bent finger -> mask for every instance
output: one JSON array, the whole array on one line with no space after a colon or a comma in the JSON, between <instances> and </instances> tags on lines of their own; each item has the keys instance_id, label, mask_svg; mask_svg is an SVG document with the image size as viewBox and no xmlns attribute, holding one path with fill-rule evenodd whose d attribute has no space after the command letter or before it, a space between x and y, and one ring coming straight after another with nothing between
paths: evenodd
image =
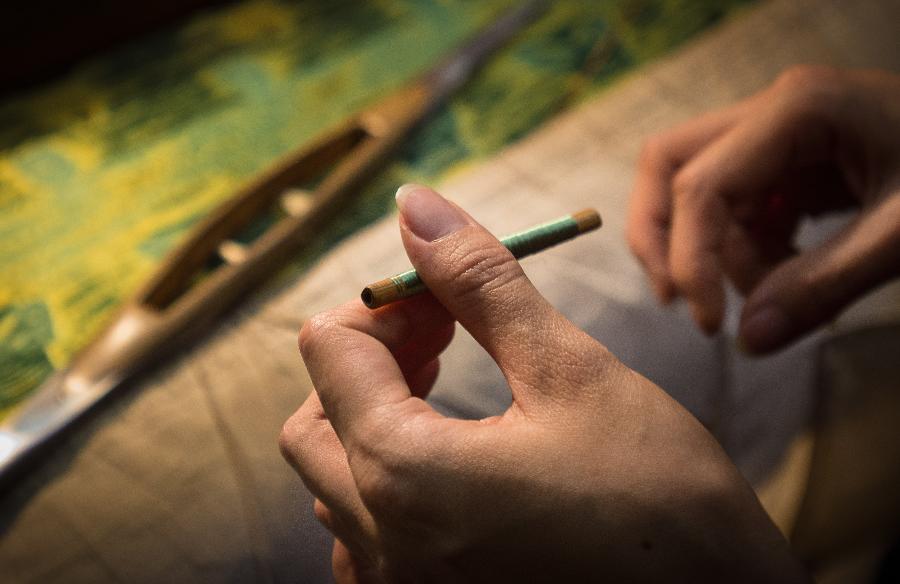
<instances>
[{"instance_id":1,"label":"bent finger","mask_svg":"<svg viewBox=\"0 0 900 584\"><path fill-rule=\"evenodd\" d=\"M743 310L739 332L744 348L753 353L767 353L782 347L831 319L851 303L873 288L900 273L900 230L896 229L900 221L900 197L894 196L865 214L835 238L819 248L811 250L783 263L761 282L751 293Z\"/></svg>"},{"instance_id":2,"label":"bent finger","mask_svg":"<svg viewBox=\"0 0 900 584\"><path fill-rule=\"evenodd\" d=\"M280 437L279 444L283 456L295 470L318 502L316 506L317 516L332 533L342 536L361 548L374 538L374 521L359 496L357 488L348 464L346 453L325 415L317 396L314 391L299 409L285 424Z\"/></svg>"},{"instance_id":3,"label":"bent finger","mask_svg":"<svg viewBox=\"0 0 900 584\"><path fill-rule=\"evenodd\" d=\"M400 404L411 398L411 392L394 351L406 355L404 367L412 372L435 357L432 352L441 350L448 340L447 331L452 319L445 309L428 294L373 311L368 309L358 300L315 316L306 323L301 331L299 341L300 350L325 412L341 442L347 447L349 443L361 444L370 439L368 421L386 412L382 407ZM419 400L409 406L419 412L432 411ZM418 341L429 347L427 351L408 349ZM428 341L432 337L438 338L438 342Z\"/></svg>"},{"instance_id":4,"label":"bent finger","mask_svg":"<svg viewBox=\"0 0 900 584\"><path fill-rule=\"evenodd\" d=\"M746 109L745 103L725 109L709 113L648 140L644 146L639 160L635 184L630 197L627 230L628 242L633 252L643 265L661 302L668 303L676 292L668 268L669 242L671 226L671 181L678 169L706 145L732 126Z\"/></svg>"},{"instance_id":5,"label":"bent finger","mask_svg":"<svg viewBox=\"0 0 900 584\"><path fill-rule=\"evenodd\" d=\"M707 332L713 332L719 328L724 313L723 248L726 236L733 227L750 223L766 209L766 199L792 165L813 159L818 155L816 137L822 137L821 119L811 115L809 103L775 88L766 91L767 100L752 101L749 115L697 154L673 178L673 228L669 261L673 279L679 292L687 299L698 325Z\"/></svg>"}]
</instances>

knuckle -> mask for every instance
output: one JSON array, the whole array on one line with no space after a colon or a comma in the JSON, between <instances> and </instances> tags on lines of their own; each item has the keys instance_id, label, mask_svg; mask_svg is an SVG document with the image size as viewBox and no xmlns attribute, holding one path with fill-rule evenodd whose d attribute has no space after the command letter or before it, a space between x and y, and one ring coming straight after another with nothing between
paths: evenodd
<instances>
[{"instance_id":1,"label":"knuckle","mask_svg":"<svg viewBox=\"0 0 900 584\"><path fill-rule=\"evenodd\" d=\"M307 456L310 444L321 432L321 426L316 424L316 419L307 402L284 423L278 438L278 446L283 457L289 461L299 461Z\"/></svg>"},{"instance_id":2,"label":"knuckle","mask_svg":"<svg viewBox=\"0 0 900 584\"><path fill-rule=\"evenodd\" d=\"M449 277L454 287L454 294L464 302L468 299L478 299L496 295L509 286L518 282L525 277L522 271L509 251L497 246L488 247L458 247L451 256Z\"/></svg>"},{"instance_id":3,"label":"knuckle","mask_svg":"<svg viewBox=\"0 0 900 584\"><path fill-rule=\"evenodd\" d=\"M293 460L296 456L297 446L303 433L301 426L303 423L297 420L298 416L294 415L285 422L279 435L278 442L280 453L287 460Z\"/></svg>"},{"instance_id":4,"label":"knuckle","mask_svg":"<svg viewBox=\"0 0 900 584\"><path fill-rule=\"evenodd\" d=\"M298 348L301 354L305 356L311 354L316 347L334 337L342 329L347 327L349 317L339 309L335 309L317 314L304 323L298 334Z\"/></svg>"},{"instance_id":5,"label":"knuckle","mask_svg":"<svg viewBox=\"0 0 900 584\"><path fill-rule=\"evenodd\" d=\"M285 426L279 435L278 442L279 451L283 459L288 460L293 459L293 447L294 441L292 435L288 433L287 429Z\"/></svg>"},{"instance_id":6,"label":"knuckle","mask_svg":"<svg viewBox=\"0 0 900 584\"><path fill-rule=\"evenodd\" d=\"M781 73L776 80L776 85L784 90L791 92L800 92L830 86L834 81L837 74L836 70L830 67L813 65L794 65Z\"/></svg>"},{"instance_id":7,"label":"knuckle","mask_svg":"<svg viewBox=\"0 0 900 584\"><path fill-rule=\"evenodd\" d=\"M792 67L781 74L775 83L775 87L779 92L787 117L802 118L810 114L825 112L837 102L836 98L840 93L840 88L842 84L841 75L838 70L822 66L801 65Z\"/></svg>"},{"instance_id":8,"label":"knuckle","mask_svg":"<svg viewBox=\"0 0 900 584\"><path fill-rule=\"evenodd\" d=\"M399 453L388 453L383 450L378 455L368 455L363 463L355 463L356 473L356 482L360 497L374 514L387 513L400 511L404 512L412 507L416 494L411 469L415 466L407 455Z\"/></svg>"},{"instance_id":9,"label":"knuckle","mask_svg":"<svg viewBox=\"0 0 900 584\"><path fill-rule=\"evenodd\" d=\"M661 164L665 164L668 159L668 140L666 134L657 134L644 139L639 156L639 166L644 169L657 169Z\"/></svg>"},{"instance_id":10,"label":"knuckle","mask_svg":"<svg viewBox=\"0 0 900 584\"><path fill-rule=\"evenodd\" d=\"M298 334L298 348L302 356L310 353L323 334L327 331L328 327L333 326L333 321L327 317L327 313L322 313L314 316L304 323Z\"/></svg>"},{"instance_id":11,"label":"knuckle","mask_svg":"<svg viewBox=\"0 0 900 584\"><path fill-rule=\"evenodd\" d=\"M411 511L418 503L422 489L418 487L423 479L428 461L433 458L432 450L433 436L413 418L404 420L400 419L383 420L378 424L370 427L372 433L367 433L368 439L363 443L348 449L348 459L354 471L360 496L375 514L379 512Z\"/></svg>"},{"instance_id":12,"label":"knuckle","mask_svg":"<svg viewBox=\"0 0 900 584\"><path fill-rule=\"evenodd\" d=\"M710 190L709 182L706 176L689 165L675 175L672 182L672 189L673 197L677 203L681 203L690 202L708 195Z\"/></svg>"}]
</instances>

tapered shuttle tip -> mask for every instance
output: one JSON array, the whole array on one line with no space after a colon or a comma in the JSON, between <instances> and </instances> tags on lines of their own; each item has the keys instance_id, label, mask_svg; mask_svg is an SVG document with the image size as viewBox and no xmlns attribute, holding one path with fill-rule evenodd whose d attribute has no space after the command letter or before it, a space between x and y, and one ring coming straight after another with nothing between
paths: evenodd
<instances>
[{"instance_id":1,"label":"tapered shuttle tip","mask_svg":"<svg viewBox=\"0 0 900 584\"><path fill-rule=\"evenodd\" d=\"M365 287L361 293L361 299L366 306L371 309L375 309L400 299L400 290L397 284L391 278L387 278L371 284Z\"/></svg>"},{"instance_id":2,"label":"tapered shuttle tip","mask_svg":"<svg viewBox=\"0 0 900 584\"><path fill-rule=\"evenodd\" d=\"M602 219L598 212L594 209L585 209L573 214L572 217L577 224L579 233L584 233L598 228L602 226Z\"/></svg>"}]
</instances>

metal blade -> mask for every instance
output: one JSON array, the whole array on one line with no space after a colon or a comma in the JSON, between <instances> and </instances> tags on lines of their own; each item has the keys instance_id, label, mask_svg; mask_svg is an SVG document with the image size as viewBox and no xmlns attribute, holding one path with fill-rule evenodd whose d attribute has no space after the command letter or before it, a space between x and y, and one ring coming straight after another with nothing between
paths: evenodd
<instances>
[{"instance_id":1,"label":"metal blade","mask_svg":"<svg viewBox=\"0 0 900 584\"><path fill-rule=\"evenodd\" d=\"M69 374L68 370L63 370L52 375L19 407L13 411L9 417L0 423L0 477L7 479L14 469L25 465L38 450L60 432L73 420L110 392L117 384L116 380L107 379L89 386L79 385Z\"/></svg>"}]
</instances>

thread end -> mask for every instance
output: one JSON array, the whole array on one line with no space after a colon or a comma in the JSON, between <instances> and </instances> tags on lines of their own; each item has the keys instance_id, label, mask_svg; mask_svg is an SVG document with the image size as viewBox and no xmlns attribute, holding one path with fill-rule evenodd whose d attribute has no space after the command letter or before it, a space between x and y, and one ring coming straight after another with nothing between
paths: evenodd
<instances>
[{"instance_id":1,"label":"thread end","mask_svg":"<svg viewBox=\"0 0 900 584\"><path fill-rule=\"evenodd\" d=\"M400 299L400 291L398 286L390 277L371 284L365 287L361 293L361 300L369 309L375 309Z\"/></svg>"},{"instance_id":2,"label":"thread end","mask_svg":"<svg viewBox=\"0 0 900 584\"><path fill-rule=\"evenodd\" d=\"M602 219L598 212L594 209L585 209L572 214L572 219L576 222L579 233L585 233L597 229L602 226Z\"/></svg>"}]
</instances>

